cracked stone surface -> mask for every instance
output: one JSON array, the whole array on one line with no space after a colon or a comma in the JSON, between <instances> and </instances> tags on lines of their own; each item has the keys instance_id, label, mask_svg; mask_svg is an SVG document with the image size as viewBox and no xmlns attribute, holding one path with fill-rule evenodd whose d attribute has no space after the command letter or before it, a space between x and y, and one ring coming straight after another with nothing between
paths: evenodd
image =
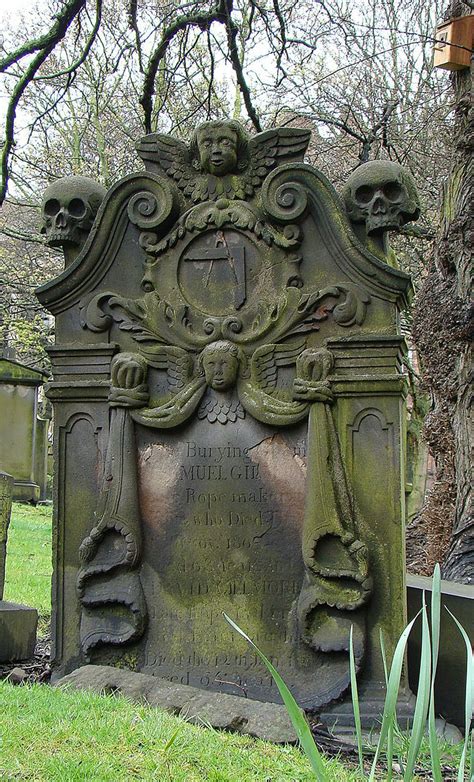
<instances>
[{"instance_id":1,"label":"cracked stone surface","mask_svg":"<svg viewBox=\"0 0 474 782\"><path fill-rule=\"evenodd\" d=\"M107 666L85 665L55 682L55 686L64 687L81 690L90 690L101 693L122 695L134 701L162 709L170 713L181 716L193 724L209 725L215 728L227 730L260 738L275 743L295 743L297 738L284 706L272 703L265 703L241 697L202 690L186 685L173 683L161 678Z\"/></svg>"}]
</instances>

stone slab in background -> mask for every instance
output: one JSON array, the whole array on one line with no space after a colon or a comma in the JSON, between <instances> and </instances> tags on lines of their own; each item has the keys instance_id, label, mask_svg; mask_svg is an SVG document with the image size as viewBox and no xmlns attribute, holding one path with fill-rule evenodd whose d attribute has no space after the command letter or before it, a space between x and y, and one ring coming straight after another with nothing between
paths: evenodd
<instances>
[{"instance_id":1,"label":"stone slab in background","mask_svg":"<svg viewBox=\"0 0 474 782\"><path fill-rule=\"evenodd\" d=\"M359 691L359 704L362 730L369 736L376 733L381 724L384 710L386 692L385 687L377 683L362 687ZM354 717L352 699L346 700L329 706L320 713L320 718L328 727L332 734L347 739L354 735ZM416 701L412 693L406 688L401 688L398 693L397 708L397 720L401 730L409 730L412 724L415 705Z\"/></svg>"},{"instance_id":2,"label":"stone slab in background","mask_svg":"<svg viewBox=\"0 0 474 782\"><path fill-rule=\"evenodd\" d=\"M443 606L449 609L463 626L471 640L474 644L474 585L457 584L453 582L441 580L441 617L438 671L435 688L436 711L449 722L464 730L464 721L465 699L464 692L466 676L466 648L462 637L453 620ZM428 609L430 611L432 578L411 575L407 575L408 619L412 619L421 608L423 590L425 590ZM410 636L408 644L408 661L409 683L413 691L417 689L421 644L421 622L416 622Z\"/></svg>"},{"instance_id":3,"label":"stone slab in background","mask_svg":"<svg viewBox=\"0 0 474 782\"><path fill-rule=\"evenodd\" d=\"M33 655L36 641L36 635L38 616L36 609L22 605L1 600L0 605L0 662L27 659Z\"/></svg>"},{"instance_id":4,"label":"stone slab in background","mask_svg":"<svg viewBox=\"0 0 474 782\"><path fill-rule=\"evenodd\" d=\"M42 370L32 368L10 359L0 356L0 405L2 412L0 420L0 468L14 477L13 499L22 502L37 502L40 498L40 487L38 483L36 457L41 455L36 453L38 445L38 390L48 376ZM45 468L41 468L41 477L45 472ZM42 458L46 459L47 453Z\"/></svg>"},{"instance_id":5,"label":"stone slab in background","mask_svg":"<svg viewBox=\"0 0 474 782\"><path fill-rule=\"evenodd\" d=\"M3 596L5 573L6 547L8 529L10 521L12 500L13 480L12 476L4 472L0 472L0 601Z\"/></svg>"},{"instance_id":6,"label":"stone slab in background","mask_svg":"<svg viewBox=\"0 0 474 782\"><path fill-rule=\"evenodd\" d=\"M181 684L173 683L158 677L132 672L128 670L104 666L87 665L56 681L55 686L109 693L120 694L133 700L163 709L169 713L178 714L193 724L202 724L260 738L275 743L295 743L297 738L284 706L273 703L265 703L241 697L207 691Z\"/></svg>"}]
</instances>

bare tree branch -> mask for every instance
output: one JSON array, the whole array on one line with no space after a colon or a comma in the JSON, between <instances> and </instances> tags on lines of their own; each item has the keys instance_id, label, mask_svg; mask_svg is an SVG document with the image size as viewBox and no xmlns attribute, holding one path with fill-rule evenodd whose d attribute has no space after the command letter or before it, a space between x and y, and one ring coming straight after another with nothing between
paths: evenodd
<instances>
[{"instance_id":1,"label":"bare tree branch","mask_svg":"<svg viewBox=\"0 0 474 782\"><path fill-rule=\"evenodd\" d=\"M66 75L70 74L77 70L85 61L91 49L100 27L102 16L102 0L96 0L96 19L93 28L80 56L72 65L65 69L49 75L35 77L35 81L50 80Z\"/></svg>"},{"instance_id":2,"label":"bare tree branch","mask_svg":"<svg viewBox=\"0 0 474 782\"><path fill-rule=\"evenodd\" d=\"M138 4L138 0L130 0L129 9L129 23L131 28L135 34L135 40L137 52L139 67L141 73L144 73L143 59L140 34L138 26L137 16Z\"/></svg>"},{"instance_id":3,"label":"bare tree branch","mask_svg":"<svg viewBox=\"0 0 474 782\"><path fill-rule=\"evenodd\" d=\"M210 12L179 16L163 33L160 42L152 54L146 71L140 103L144 112L144 122L146 134L152 132L153 97L155 93L155 80L159 66L170 44L175 36L189 27L199 27L204 33L214 21L225 23L225 0L219 0L218 4Z\"/></svg>"},{"instance_id":4,"label":"bare tree branch","mask_svg":"<svg viewBox=\"0 0 474 782\"><path fill-rule=\"evenodd\" d=\"M236 76L237 81L243 97L247 112L257 132L262 130L260 120L251 100L250 91L246 82L241 61L239 56L237 42L238 28L232 18L232 0L225 0L226 24L229 52L230 59Z\"/></svg>"},{"instance_id":5,"label":"bare tree branch","mask_svg":"<svg viewBox=\"0 0 474 782\"><path fill-rule=\"evenodd\" d=\"M65 5L62 12L58 14L56 22L46 36L29 45L29 50L22 47L16 51L17 57L11 56L4 61L10 64L17 61L18 57L22 57L35 51L39 52L33 59L15 86L8 104L5 126L5 138L2 151L1 162L0 206L3 202L7 191L10 153L15 142L14 131L16 112L19 102L27 86L34 78L37 72L58 43L65 35L71 22L77 17L84 7L86 0L70 0Z\"/></svg>"},{"instance_id":6,"label":"bare tree branch","mask_svg":"<svg viewBox=\"0 0 474 782\"><path fill-rule=\"evenodd\" d=\"M85 5L86 0L70 0L65 5L62 11L56 15L56 21L47 33L39 38L28 42L19 47L6 57L0 60L0 72L5 72L12 64L16 63L25 56L30 55L37 51L46 49L53 44L53 49L58 41L62 39L72 20Z\"/></svg>"}]
</instances>

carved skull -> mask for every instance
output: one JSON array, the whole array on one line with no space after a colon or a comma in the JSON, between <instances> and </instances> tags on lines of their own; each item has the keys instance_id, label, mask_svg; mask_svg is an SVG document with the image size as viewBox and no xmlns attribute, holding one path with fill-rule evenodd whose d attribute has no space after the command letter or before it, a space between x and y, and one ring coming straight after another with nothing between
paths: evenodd
<instances>
[{"instance_id":1,"label":"carved skull","mask_svg":"<svg viewBox=\"0 0 474 782\"><path fill-rule=\"evenodd\" d=\"M418 219L420 212L419 198L412 174L397 163L389 161L370 161L357 168L348 179L343 191L343 196L349 218L353 223L365 223L367 235L375 235L398 229L406 223Z\"/></svg>"},{"instance_id":2,"label":"carved skull","mask_svg":"<svg viewBox=\"0 0 474 782\"><path fill-rule=\"evenodd\" d=\"M40 232L46 235L46 243L51 247L67 247L83 245L91 228L99 207L106 193L106 189L93 180L82 176L72 176L59 179L47 187L44 193L42 204L42 214L43 224Z\"/></svg>"}]
</instances>

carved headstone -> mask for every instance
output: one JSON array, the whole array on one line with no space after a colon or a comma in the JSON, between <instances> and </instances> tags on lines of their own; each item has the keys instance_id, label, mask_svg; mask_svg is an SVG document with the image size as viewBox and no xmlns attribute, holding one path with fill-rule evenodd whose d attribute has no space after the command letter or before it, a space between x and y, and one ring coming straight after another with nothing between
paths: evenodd
<instances>
[{"instance_id":1,"label":"carved headstone","mask_svg":"<svg viewBox=\"0 0 474 782\"><path fill-rule=\"evenodd\" d=\"M398 331L399 312L412 291L408 276L385 265L359 242L331 185L317 170L301 162L310 137L306 130L276 128L249 138L235 121L199 126L189 146L171 137L152 133L137 145L147 170L127 176L107 193L83 251L61 277L38 290L39 299L57 318L57 344L50 352L55 372L48 393L55 406L56 542L54 634L56 678L88 662L121 665L184 684L267 701L279 700L275 685L257 659L223 621L223 610L238 622L272 659L304 708L321 709L347 694L349 685L349 638L351 626L362 689L383 682L380 629L390 654L404 622L403 483L404 410L403 342Z\"/></svg>"},{"instance_id":2,"label":"carved headstone","mask_svg":"<svg viewBox=\"0 0 474 782\"><path fill-rule=\"evenodd\" d=\"M41 489L44 482L43 476L46 472L47 453L41 448L44 437L44 427L38 417L38 390L46 378L46 374L42 370L32 368L12 360L0 357L0 407L2 414L0 418L0 469L12 475L14 479L13 492L13 499L26 502L37 502L41 497Z\"/></svg>"},{"instance_id":3,"label":"carved headstone","mask_svg":"<svg viewBox=\"0 0 474 782\"><path fill-rule=\"evenodd\" d=\"M11 513L13 488L14 484L13 477L0 471L0 662L25 659L31 657L35 646L38 615L36 610L26 606L4 601L3 598L5 578L6 552L7 539Z\"/></svg>"},{"instance_id":4,"label":"carved headstone","mask_svg":"<svg viewBox=\"0 0 474 782\"><path fill-rule=\"evenodd\" d=\"M10 522L12 499L13 481L13 477L3 472L0 472L0 600L2 600L4 588L6 555L6 548L8 529Z\"/></svg>"}]
</instances>

